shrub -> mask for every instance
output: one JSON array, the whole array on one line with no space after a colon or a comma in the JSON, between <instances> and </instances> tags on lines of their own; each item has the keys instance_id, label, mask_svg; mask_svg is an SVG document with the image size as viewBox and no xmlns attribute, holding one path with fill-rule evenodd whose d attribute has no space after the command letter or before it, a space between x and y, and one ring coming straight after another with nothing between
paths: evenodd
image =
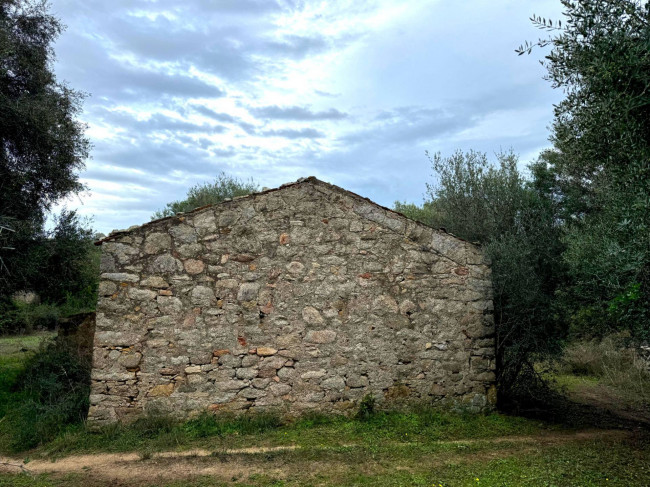
<instances>
[{"instance_id":1,"label":"shrub","mask_svg":"<svg viewBox=\"0 0 650 487\"><path fill-rule=\"evenodd\" d=\"M40 329L53 329L57 326L60 315L60 311L57 306L49 304L29 304L11 301L5 301L0 304L0 333L30 333L35 330Z\"/></svg>"},{"instance_id":2,"label":"shrub","mask_svg":"<svg viewBox=\"0 0 650 487\"><path fill-rule=\"evenodd\" d=\"M206 205L217 204L229 198L233 198L250 194L259 190L259 186L252 179L245 181L222 172L215 178L214 182L207 182L195 185L188 190L186 198L168 203L165 208L157 211L152 215L152 219L156 219L171 216L181 212L187 212Z\"/></svg>"},{"instance_id":3,"label":"shrub","mask_svg":"<svg viewBox=\"0 0 650 487\"><path fill-rule=\"evenodd\" d=\"M363 421L370 419L375 413L376 407L376 400L372 393L365 395L359 405L359 408L356 414L356 418Z\"/></svg>"},{"instance_id":4,"label":"shrub","mask_svg":"<svg viewBox=\"0 0 650 487\"><path fill-rule=\"evenodd\" d=\"M87 415L90 386L90 363L77 355L76 351L63 341L57 340L44 346L26 362L24 370L19 375L13 389L25 399L18 408L8 412L3 425L4 432L9 438L8 445L11 450L20 451L28 449L50 440L70 425L82 422Z\"/></svg>"}]
</instances>

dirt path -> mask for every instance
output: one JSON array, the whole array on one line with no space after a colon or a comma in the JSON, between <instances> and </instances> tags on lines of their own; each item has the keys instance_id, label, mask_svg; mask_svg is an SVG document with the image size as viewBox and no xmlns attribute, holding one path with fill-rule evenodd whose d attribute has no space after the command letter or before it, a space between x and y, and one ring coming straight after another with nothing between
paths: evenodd
<instances>
[{"instance_id":1,"label":"dirt path","mask_svg":"<svg viewBox=\"0 0 650 487\"><path fill-rule=\"evenodd\" d=\"M176 452L172 451L156 453L145 459L139 453L106 453L70 456L55 461L47 460L32 460L26 464L17 459L0 457L0 472L15 473L22 471L32 474L65 474L74 473L83 474L100 482L108 482L112 485L133 485L208 475L228 481L234 478L245 478L254 474L263 474L279 478L284 478L298 469L296 465L273 453L301 450L299 445L284 446L211 451L203 449ZM475 453L454 453L441 455L441 463L461 460L472 461L487 457L494 458L521 452L528 447L549 446L571 442L587 441L597 439L623 439L631 436L631 432L618 430L587 430L571 433L552 433L540 435L445 441L436 442L441 445L501 444L498 450ZM324 462L305 460L309 472L327 471L336 467L331 460ZM413 444L403 443L391 446L407 447ZM274 454L271 462L265 454ZM339 445L349 447L364 445ZM508 448L513 442L516 446Z\"/></svg>"}]
</instances>

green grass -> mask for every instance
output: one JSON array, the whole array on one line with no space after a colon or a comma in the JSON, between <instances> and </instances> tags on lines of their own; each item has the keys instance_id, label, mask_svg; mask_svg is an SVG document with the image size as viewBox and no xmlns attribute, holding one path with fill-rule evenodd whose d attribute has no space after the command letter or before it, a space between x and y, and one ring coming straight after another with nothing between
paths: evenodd
<instances>
[{"instance_id":1,"label":"green grass","mask_svg":"<svg viewBox=\"0 0 650 487\"><path fill-rule=\"evenodd\" d=\"M67 425L80 422L87 410L89 383L89 366L81 361L69 344L51 339L54 333L43 333L31 336L0 337L0 346L4 354L0 356L0 452L19 452L33 447L56 436L67 429Z\"/></svg>"},{"instance_id":2,"label":"green grass","mask_svg":"<svg viewBox=\"0 0 650 487\"><path fill-rule=\"evenodd\" d=\"M31 335L7 336L0 336L0 419L6 415L10 408L15 407L19 407L23 399L22 395L15 393L12 389L17 377L23 369L25 361L38 349L43 341L51 340L56 333L50 332Z\"/></svg>"},{"instance_id":3,"label":"green grass","mask_svg":"<svg viewBox=\"0 0 650 487\"><path fill-rule=\"evenodd\" d=\"M553 377L558 386L565 389L570 392L583 387L593 387L599 385L602 379L598 377L582 375L580 376L568 374L555 374Z\"/></svg>"},{"instance_id":4,"label":"green grass","mask_svg":"<svg viewBox=\"0 0 650 487\"><path fill-rule=\"evenodd\" d=\"M277 416L265 414L236 417L205 415L184 423L177 423L168 418L154 415L139 420L129 425L110 425L98 431L89 431L82 425L72 427L52 441L38 448L35 453L58 457L81 452L119 452L149 450L153 452L172 449L213 448L211 449L244 447L252 443L258 446L296 445L307 448L324 444L355 444L371 446L385 442L415 443L441 440L474 439L538 433L552 427L540 422L495 413L487 415L465 415L428 409L407 412L378 412L366 421L341 417L312 416L284 425Z\"/></svg>"}]
</instances>

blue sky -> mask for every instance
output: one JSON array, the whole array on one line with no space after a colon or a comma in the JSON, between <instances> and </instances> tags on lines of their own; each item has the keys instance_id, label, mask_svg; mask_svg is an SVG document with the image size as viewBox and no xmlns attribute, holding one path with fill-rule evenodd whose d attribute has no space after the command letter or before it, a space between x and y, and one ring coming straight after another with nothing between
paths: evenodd
<instances>
[{"instance_id":1,"label":"blue sky","mask_svg":"<svg viewBox=\"0 0 650 487\"><path fill-rule=\"evenodd\" d=\"M156 0L126 1L52 0L50 10L68 26L56 44L56 75L74 88L89 93L82 116L94 147L81 179L90 190L63 203L94 219L94 227L103 232L149 221L152 213L172 200L182 198L191 185L211 179L221 171L273 187L311 174L389 206L396 200L420 203L432 176L425 150L450 154L457 149L474 149L491 153L511 148L520 155L523 166L547 146L553 106L563 95L544 81L539 51L530 56L517 56L513 50L523 42L541 36L528 19L533 13L558 19L562 10L558 0L369 1L217 0Z\"/></svg>"}]
</instances>

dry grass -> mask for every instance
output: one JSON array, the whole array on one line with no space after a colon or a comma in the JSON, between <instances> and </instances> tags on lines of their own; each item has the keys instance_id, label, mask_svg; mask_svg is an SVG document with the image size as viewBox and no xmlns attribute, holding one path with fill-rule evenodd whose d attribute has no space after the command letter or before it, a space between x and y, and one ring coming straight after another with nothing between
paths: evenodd
<instances>
[{"instance_id":1,"label":"dry grass","mask_svg":"<svg viewBox=\"0 0 650 487\"><path fill-rule=\"evenodd\" d=\"M639 407L650 408L650 374L647 363L640 356L637 350L625 346L623 337L612 335L599 340L574 342L566 348L560 364L563 373L567 374L597 378L602 385L615 389L618 394L628 402Z\"/></svg>"}]
</instances>

